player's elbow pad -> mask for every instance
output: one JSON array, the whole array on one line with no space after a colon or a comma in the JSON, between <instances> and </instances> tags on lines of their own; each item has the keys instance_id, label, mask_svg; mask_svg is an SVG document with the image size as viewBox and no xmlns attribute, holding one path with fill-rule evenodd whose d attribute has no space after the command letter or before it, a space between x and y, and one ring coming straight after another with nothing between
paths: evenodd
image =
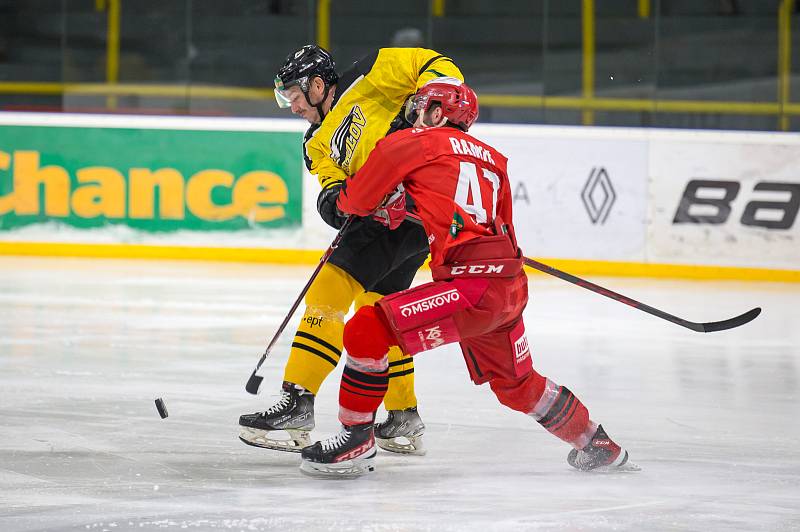
<instances>
[{"instance_id":1,"label":"player's elbow pad","mask_svg":"<svg viewBox=\"0 0 800 532\"><path fill-rule=\"evenodd\" d=\"M330 226L336 229L340 229L347 217L337 208L337 200L342 187L342 184L337 184L324 189L319 194L317 200L317 210L324 221Z\"/></svg>"}]
</instances>

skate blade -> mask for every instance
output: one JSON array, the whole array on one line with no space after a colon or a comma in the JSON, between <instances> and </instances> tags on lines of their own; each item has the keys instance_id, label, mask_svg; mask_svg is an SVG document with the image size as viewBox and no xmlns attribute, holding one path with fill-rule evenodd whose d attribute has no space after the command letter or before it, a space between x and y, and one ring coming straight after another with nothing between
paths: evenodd
<instances>
[{"instance_id":1,"label":"skate blade","mask_svg":"<svg viewBox=\"0 0 800 532\"><path fill-rule=\"evenodd\" d=\"M406 437L396 437L385 439L376 437L375 440L378 447L386 451L401 454L424 456L427 452L422 442L422 435Z\"/></svg>"},{"instance_id":2,"label":"skate blade","mask_svg":"<svg viewBox=\"0 0 800 532\"><path fill-rule=\"evenodd\" d=\"M590 469L578 469L582 472L604 474L617 473L628 473L641 471L641 467L634 463L628 458L621 464L611 464Z\"/></svg>"},{"instance_id":3,"label":"skate blade","mask_svg":"<svg viewBox=\"0 0 800 532\"><path fill-rule=\"evenodd\" d=\"M289 434L289 439L276 439L269 437L269 433L279 432L281 431L269 431L244 427L240 427L239 439L244 443L251 446L278 451L298 453L304 448L311 444L310 435L310 431L295 429L287 429L285 432Z\"/></svg>"},{"instance_id":4,"label":"skate blade","mask_svg":"<svg viewBox=\"0 0 800 532\"><path fill-rule=\"evenodd\" d=\"M632 473L641 471L641 467L636 464L632 463L629 461L624 464L619 466L615 466L611 465L598 467L590 470L581 470L581 472L592 473L604 474L623 473Z\"/></svg>"},{"instance_id":5,"label":"skate blade","mask_svg":"<svg viewBox=\"0 0 800 532\"><path fill-rule=\"evenodd\" d=\"M339 480L354 479L365 475L374 471L373 459L375 455L366 459L349 460L332 464L327 464L319 463L303 460L300 466L300 471L304 474L313 478L331 480Z\"/></svg>"},{"instance_id":6,"label":"skate blade","mask_svg":"<svg viewBox=\"0 0 800 532\"><path fill-rule=\"evenodd\" d=\"M616 467L610 470L610 472L618 471L619 472L637 472L643 470L639 465L634 463L629 460L625 464Z\"/></svg>"}]
</instances>

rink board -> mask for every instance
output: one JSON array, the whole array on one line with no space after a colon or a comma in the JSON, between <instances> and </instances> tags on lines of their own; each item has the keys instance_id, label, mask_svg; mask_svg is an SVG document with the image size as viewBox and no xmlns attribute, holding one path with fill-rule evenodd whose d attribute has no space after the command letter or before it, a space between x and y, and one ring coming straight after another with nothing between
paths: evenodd
<instances>
[{"instance_id":1,"label":"rink board","mask_svg":"<svg viewBox=\"0 0 800 532\"><path fill-rule=\"evenodd\" d=\"M800 267L800 222L796 221L800 202L800 177L792 173L800 157L800 138L797 134L476 124L473 133L508 156L517 230L521 246L529 256L564 261L577 272L629 275L797 280ZM242 146L236 136L286 133L299 140L306 123L299 120L231 119L185 117L130 117L7 113L0 115L0 254L23 254L178 258L313 263L334 235L320 220L314 208L319 185L304 169L298 145L291 151L284 142L271 149L264 143L267 162L257 160L259 149L248 148L252 156L232 151L231 159L250 159L248 168L228 171L235 178L248 172L298 175L290 192L291 216L256 224L246 211L218 207L234 206L232 186L200 199L212 216L179 226L143 230L124 216L104 225L105 211L85 207L82 225L46 213L47 188L43 185L36 219L15 224L15 167L14 128L69 129L74 133L125 129L175 133L178 146L182 135L213 131L222 146ZM137 165L156 168L167 167L156 143L138 157ZM102 157L73 161L75 169L102 166ZM217 150L216 166L226 165L224 150ZM273 158L286 157L277 171ZM103 153L103 146L93 146L93 153ZM213 190L213 183L199 186L203 190ZM185 212L206 212L187 206ZM181 173L191 178L192 168ZM214 221L213 213L225 215Z\"/></svg>"}]
</instances>

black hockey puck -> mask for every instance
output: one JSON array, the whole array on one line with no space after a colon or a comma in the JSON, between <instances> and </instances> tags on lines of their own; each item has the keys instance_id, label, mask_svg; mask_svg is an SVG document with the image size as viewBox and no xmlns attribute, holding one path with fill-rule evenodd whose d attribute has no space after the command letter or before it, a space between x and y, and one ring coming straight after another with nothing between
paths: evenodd
<instances>
[{"instance_id":1,"label":"black hockey puck","mask_svg":"<svg viewBox=\"0 0 800 532\"><path fill-rule=\"evenodd\" d=\"M162 419L166 418L168 416L168 412L164 402L162 398L157 398L156 400L155 398L155 403L157 410L159 414Z\"/></svg>"}]
</instances>

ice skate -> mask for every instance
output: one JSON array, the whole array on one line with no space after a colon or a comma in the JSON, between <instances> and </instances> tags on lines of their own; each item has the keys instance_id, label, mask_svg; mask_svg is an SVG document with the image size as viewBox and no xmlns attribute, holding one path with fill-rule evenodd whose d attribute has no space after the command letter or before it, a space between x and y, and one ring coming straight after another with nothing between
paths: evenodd
<instances>
[{"instance_id":1,"label":"ice skate","mask_svg":"<svg viewBox=\"0 0 800 532\"><path fill-rule=\"evenodd\" d=\"M424 455L426 451L423 446L422 437L425 427L415 407L403 410L389 410L387 419L375 425L375 439L378 447L387 451L405 454Z\"/></svg>"},{"instance_id":2,"label":"ice skate","mask_svg":"<svg viewBox=\"0 0 800 532\"><path fill-rule=\"evenodd\" d=\"M239 419L240 431L239 439L248 445L287 452L299 452L311 443L309 434L314 427L314 395L300 386L284 381L281 396L277 403L263 412L242 415ZM275 437L275 431L284 431L288 434L288 438L280 439Z\"/></svg>"},{"instance_id":3,"label":"ice skate","mask_svg":"<svg viewBox=\"0 0 800 532\"><path fill-rule=\"evenodd\" d=\"M374 470L373 462L376 455L375 441L373 433L373 423L358 425L344 426L338 434L322 441L317 442L303 449L300 470L307 475L320 478L345 479L359 477Z\"/></svg>"},{"instance_id":4,"label":"ice skate","mask_svg":"<svg viewBox=\"0 0 800 532\"><path fill-rule=\"evenodd\" d=\"M580 450L572 449L567 458L569 464L579 470L584 471L597 471L601 472L622 471L639 471L639 467L629 461L628 452L613 441L606 433L600 424L589 444Z\"/></svg>"}]
</instances>

